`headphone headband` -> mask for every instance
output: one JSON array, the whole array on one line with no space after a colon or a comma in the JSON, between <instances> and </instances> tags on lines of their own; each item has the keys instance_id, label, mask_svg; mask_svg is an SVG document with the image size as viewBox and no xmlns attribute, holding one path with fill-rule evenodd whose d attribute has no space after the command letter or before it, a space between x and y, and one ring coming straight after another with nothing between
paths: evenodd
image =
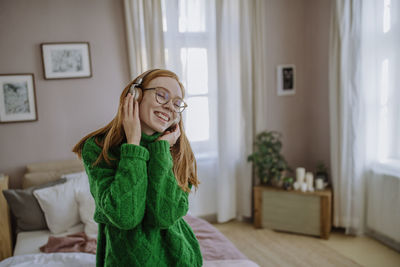
<instances>
[{"instance_id":1,"label":"headphone headband","mask_svg":"<svg viewBox=\"0 0 400 267\"><path fill-rule=\"evenodd\" d=\"M140 75L137 82L133 83L130 87L129 92L133 95L136 100L140 101L142 97L142 90L136 89L138 88L142 88L142 83L145 78L148 75L154 71L159 70L161 69L152 69L150 70L149 70Z\"/></svg>"},{"instance_id":2,"label":"headphone headband","mask_svg":"<svg viewBox=\"0 0 400 267\"><path fill-rule=\"evenodd\" d=\"M141 75L139 79L135 84L134 82L135 87L137 87L141 88L142 84L142 82L145 78L148 75L153 72L157 70L161 70L159 69L150 69L152 70L148 70Z\"/></svg>"}]
</instances>

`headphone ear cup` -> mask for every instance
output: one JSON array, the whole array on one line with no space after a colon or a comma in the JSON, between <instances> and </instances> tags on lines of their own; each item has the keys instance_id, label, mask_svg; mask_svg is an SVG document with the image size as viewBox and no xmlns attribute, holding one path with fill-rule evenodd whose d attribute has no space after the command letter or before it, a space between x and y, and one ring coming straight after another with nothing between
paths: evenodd
<instances>
[{"instance_id":1,"label":"headphone ear cup","mask_svg":"<svg viewBox=\"0 0 400 267\"><path fill-rule=\"evenodd\" d=\"M131 93L133 95L134 99L138 101L139 102L141 101L142 97L142 91L138 86L137 88L137 84L132 84L130 88L129 93Z\"/></svg>"},{"instance_id":2,"label":"headphone ear cup","mask_svg":"<svg viewBox=\"0 0 400 267\"><path fill-rule=\"evenodd\" d=\"M142 91L140 88L136 87L135 86L134 93L134 99L137 100L138 104L142 99L142 94L143 96Z\"/></svg>"}]
</instances>

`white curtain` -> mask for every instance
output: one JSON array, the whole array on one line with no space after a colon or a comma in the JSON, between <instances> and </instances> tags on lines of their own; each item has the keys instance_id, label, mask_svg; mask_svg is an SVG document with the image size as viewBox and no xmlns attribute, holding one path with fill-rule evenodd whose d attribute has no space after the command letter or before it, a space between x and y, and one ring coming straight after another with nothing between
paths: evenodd
<instances>
[{"instance_id":1,"label":"white curtain","mask_svg":"<svg viewBox=\"0 0 400 267\"><path fill-rule=\"evenodd\" d=\"M244 217L251 217L252 213L252 175L251 164L247 162L247 156L252 153L254 134L263 119L256 114L263 114L265 106L263 102L265 90L265 75L266 56L265 52L266 38L265 22L266 5L265 1L220 0L216 2L217 32L218 93L219 103L218 114L219 144L218 207L218 221L223 222L235 217L240 220Z\"/></svg>"},{"instance_id":2,"label":"white curtain","mask_svg":"<svg viewBox=\"0 0 400 267\"><path fill-rule=\"evenodd\" d=\"M368 179L377 179L377 173L390 173L399 176L400 170L399 140L400 122L398 118L400 102L399 85L394 76L399 73L399 10L398 1L352 0L335 0L333 4L332 11L330 59L330 112L332 181L334 193L334 226L345 227L347 234L360 234L364 232L366 227L366 213L370 212L369 207L366 203L366 187ZM380 192L382 198L386 192ZM381 207L388 210L393 207Z\"/></svg>"},{"instance_id":3,"label":"white curtain","mask_svg":"<svg viewBox=\"0 0 400 267\"><path fill-rule=\"evenodd\" d=\"M164 46L162 17L161 0L124 0L124 5L126 32L130 72L131 78L134 78L148 69L157 68L165 68Z\"/></svg>"},{"instance_id":4,"label":"white curtain","mask_svg":"<svg viewBox=\"0 0 400 267\"><path fill-rule=\"evenodd\" d=\"M362 145L365 131L361 117L362 109L360 79L360 43L361 3L357 0L339 0L333 1L331 30L330 65L330 115L332 183L334 192L333 225L339 227L345 227L347 233L351 233L363 231L364 215L364 203L365 181L361 171L364 165L365 158Z\"/></svg>"},{"instance_id":5,"label":"white curtain","mask_svg":"<svg viewBox=\"0 0 400 267\"><path fill-rule=\"evenodd\" d=\"M250 199L251 187L247 186L244 188L239 187L240 182L250 181L250 175L240 176L246 167L246 160L245 149L240 145L245 143L246 138L244 129L252 124L247 121L243 115L244 107L241 96L243 88L241 82L241 64L240 59L241 48L240 23L240 1L227 1L221 0L216 2L216 29L217 43L218 95L219 102L218 109L218 151L219 159L218 164L217 185L219 193L217 196L217 216L218 222L224 222L237 217L238 213L237 203L240 203L239 199L246 200ZM251 90L247 91L251 96Z\"/></svg>"}]
</instances>

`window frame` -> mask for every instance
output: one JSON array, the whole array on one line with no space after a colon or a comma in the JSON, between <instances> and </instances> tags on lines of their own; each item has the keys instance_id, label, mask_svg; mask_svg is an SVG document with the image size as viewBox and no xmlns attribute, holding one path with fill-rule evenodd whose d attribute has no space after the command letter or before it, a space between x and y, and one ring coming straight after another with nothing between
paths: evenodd
<instances>
[{"instance_id":1,"label":"window frame","mask_svg":"<svg viewBox=\"0 0 400 267\"><path fill-rule=\"evenodd\" d=\"M166 65L178 67L175 71L183 81L183 66L181 62L181 50L187 48L203 48L207 50L208 93L192 94L186 88L185 97L185 101L188 102L190 98L201 97L208 97L209 124L209 139L202 141L190 141L192 148L198 159L204 159L217 156L217 127L218 123L217 100L217 82L216 48L215 31L213 25L215 25L215 21L212 10L207 10L207 5L205 5L205 31L193 32L179 32L179 0L172 1L168 1L168 5L166 5L166 0L163 0L162 7L166 9L162 11L164 21L168 24L163 28L164 34L165 49L169 52L166 59ZM182 113L185 126L187 117L186 114L187 110ZM189 104L188 109L191 109Z\"/></svg>"}]
</instances>

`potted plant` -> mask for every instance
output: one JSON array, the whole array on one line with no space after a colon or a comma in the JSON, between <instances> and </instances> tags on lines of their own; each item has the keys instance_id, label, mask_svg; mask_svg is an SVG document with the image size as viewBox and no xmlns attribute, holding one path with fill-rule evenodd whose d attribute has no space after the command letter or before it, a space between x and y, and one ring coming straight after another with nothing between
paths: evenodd
<instances>
[{"instance_id":1,"label":"potted plant","mask_svg":"<svg viewBox=\"0 0 400 267\"><path fill-rule=\"evenodd\" d=\"M317 165L316 166L316 179L320 178L323 179L324 183L328 183L328 171L326 166L323 161L318 161Z\"/></svg>"},{"instance_id":2,"label":"potted plant","mask_svg":"<svg viewBox=\"0 0 400 267\"><path fill-rule=\"evenodd\" d=\"M282 136L279 132L273 131L263 131L256 136L255 145L255 151L248 156L247 160L253 162L258 179L260 179L260 183L266 185L277 185L283 182L280 180L283 178L285 171L291 171L291 169L288 165L284 157L280 153L282 146L281 138Z\"/></svg>"}]
</instances>

